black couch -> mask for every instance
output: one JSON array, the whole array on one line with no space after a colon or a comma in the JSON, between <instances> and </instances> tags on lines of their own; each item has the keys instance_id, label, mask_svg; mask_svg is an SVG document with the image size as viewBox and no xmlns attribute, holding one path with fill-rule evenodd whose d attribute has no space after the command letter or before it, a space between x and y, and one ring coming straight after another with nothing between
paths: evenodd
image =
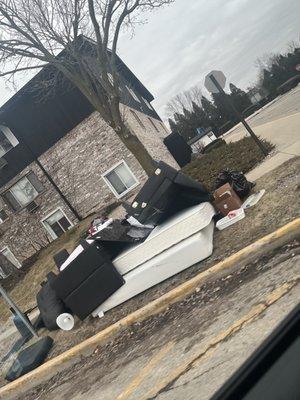
<instances>
[{"instance_id":1,"label":"black couch","mask_svg":"<svg viewBox=\"0 0 300 400\"><path fill-rule=\"evenodd\" d=\"M62 271L58 275L55 280L51 281L51 285L57 295L72 312L82 320L85 318L125 283L124 279L118 272L112 263L110 257L99 243L95 242L85 249Z\"/></svg>"},{"instance_id":2,"label":"black couch","mask_svg":"<svg viewBox=\"0 0 300 400\"><path fill-rule=\"evenodd\" d=\"M157 225L182 210L203 202L211 201L211 195L203 185L180 172L165 163L161 161L157 164L156 171L146 182L130 206L126 208L128 214L136 218L140 223Z\"/></svg>"}]
</instances>

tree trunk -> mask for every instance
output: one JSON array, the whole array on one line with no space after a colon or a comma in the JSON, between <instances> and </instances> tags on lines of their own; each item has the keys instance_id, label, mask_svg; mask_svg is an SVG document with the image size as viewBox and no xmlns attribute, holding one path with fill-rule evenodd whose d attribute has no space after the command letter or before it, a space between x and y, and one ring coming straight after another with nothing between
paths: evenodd
<instances>
[{"instance_id":1,"label":"tree trunk","mask_svg":"<svg viewBox=\"0 0 300 400\"><path fill-rule=\"evenodd\" d=\"M148 176L150 176L154 173L155 169L155 165L154 161L143 144L136 135L132 134L127 127L123 127L119 132L116 132L121 141L122 141L129 151L133 154L140 164L145 171Z\"/></svg>"},{"instance_id":2,"label":"tree trunk","mask_svg":"<svg viewBox=\"0 0 300 400\"><path fill-rule=\"evenodd\" d=\"M133 154L147 174L149 176L153 174L155 170L155 166L154 161L145 147L136 135L129 130L120 112L120 102L119 95L113 92L109 93L107 99L108 100L104 105L104 100L100 98L95 90L85 90L86 88L79 82L73 79L73 82L99 113L106 123L112 128L129 151Z\"/></svg>"},{"instance_id":3,"label":"tree trunk","mask_svg":"<svg viewBox=\"0 0 300 400\"><path fill-rule=\"evenodd\" d=\"M153 159L147 150L144 145L135 134L130 131L122 117L119 109L120 105L119 101L114 103L116 104L111 104L110 111L110 118L106 117L102 112L101 107L97 107L97 101L95 101L92 103L103 119L105 120L118 136L123 143L127 148L134 156L138 161L148 176L150 176L154 173L155 169L155 163Z\"/></svg>"}]
</instances>

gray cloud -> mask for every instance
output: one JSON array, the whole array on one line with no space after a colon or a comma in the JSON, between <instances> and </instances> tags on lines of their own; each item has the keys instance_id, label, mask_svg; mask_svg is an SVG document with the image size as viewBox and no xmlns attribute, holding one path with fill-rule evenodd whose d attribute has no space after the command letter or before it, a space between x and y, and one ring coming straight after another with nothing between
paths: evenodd
<instances>
[{"instance_id":1,"label":"gray cloud","mask_svg":"<svg viewBox=\"0 0 300 400\"><path fill-rule=\"evenodd\" d=\"M125 34L121 38L119 52L122 58L154 95L156 99L154 103L161 115L164 115L164 106L171 97L184 90L196 84L202 84L205 74L212 69L222 69L227 77L229 82L233 82L239 86L245 88L255 80L257 73L255 62L257 58L267 53L280 51L284 50L291 40L299 38L300 28L300 0L292 0L177 0L170 6L156 11L147 16L148 24L138 26L133 38ZM0 105L13 94L5 88L4 80L0 81Z\"/></svg>"},{"instance_id":2,"label":"gray cloud","mask_svg":"<svg viewBox=\"0 0 300 400\"><path fill-rule=\"evenodd\" d=\"M300 30L299 26L300 4L299 0L251 0L213 0L209 1L199 0L191 2L186 0L178 0L171 6L151 16L150 23L137 29L135 37L129 41L127 37L123 38L120 48L123 58L155 95L156 99L154 103L162 115L164 111L164 105L173 95L198 83L202 84L205 75L212 69L222 69L226 75L229 81L245 88L255 80L257 73L255 62L257 58L267 53L280 51L284 50L290 41L299 37Z\"/></svg>"}]
</instances>

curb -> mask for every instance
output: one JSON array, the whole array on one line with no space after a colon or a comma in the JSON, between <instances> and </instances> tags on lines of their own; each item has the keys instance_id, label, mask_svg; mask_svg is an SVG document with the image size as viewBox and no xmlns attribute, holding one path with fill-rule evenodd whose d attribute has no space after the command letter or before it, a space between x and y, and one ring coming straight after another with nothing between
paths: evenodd
<instances>
[{"instance_id":1,"label":"curb","mask_svg":"<svg viewBox=\"0 0 300 400\"><path fill-rule=\"evenodd\" d=\"M250 262L265 253L273 250L287 243L300 235L300 218L298 218L270 234L265 236L234 254L197 275L164 295L132 313L86 340L45 363L31 372L6 385L0 389L0 399L8 400L15 398L20 394L25 393L39 384L48 380L55 375L78 362L83 357L92 354L97 347L103 344L125 329L137 322L141 322L147 318L166 310L170 305L183 299L194 292L202 283L217 273L222 271L227 272L228 269L244 262Z\"/></svg>"}]
</instances>

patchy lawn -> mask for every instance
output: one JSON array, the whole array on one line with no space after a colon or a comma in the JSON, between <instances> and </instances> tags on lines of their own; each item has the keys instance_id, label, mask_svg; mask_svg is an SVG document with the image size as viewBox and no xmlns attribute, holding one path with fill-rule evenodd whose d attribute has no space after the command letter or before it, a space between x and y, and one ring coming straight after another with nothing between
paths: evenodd
<instances>
[{"instance_id":1,"label":"patchy lawn","mask_svg":"<svg viewBox=\"0 0 300 400\"><path fill-rule=\"evenodd\" d=\"M103 210L86 218L59 238L51 243L48 247L42 250L38 255L37 261L30 267L26 267L24 272L25 273L18 277L9 277L1 283L21 309L26 311L36 306L36 295L40 288L40 285L50 271L58 272L52 257L62 249L67 249L70 254L77 245L81 238L86 236L85 234L89 227L92 220L98 215L102 213L106 213L111 216L118 215L119 211L116 207L120 204L118 203L114 203ZM10 314L10 312L0 297L0 322L6 321Z\"/></svg>"},{"instance_id":2,"label":"patchy lawn","mask_svg":"<svg viewBox=\"0 0 300 400\"><path fill-rule=\"evenodd\" d=\"M36 302L36 295L40 288L40 284L44 279L47 273L52 270L56 273L57 269L53 260L53 255L64 248L71 252L84 233L88 228L93 216L90 216L75 227L53 242L46 248L41 251L36 262L18 279L14 279L8 278L8 282L3 281L3 286L7 289L14 300L20 306L23 311L27 310L35 306ZM4 321L11 315L6 305L3 302L0 298L0 320Z\"/></svg>"}]
</instances>

